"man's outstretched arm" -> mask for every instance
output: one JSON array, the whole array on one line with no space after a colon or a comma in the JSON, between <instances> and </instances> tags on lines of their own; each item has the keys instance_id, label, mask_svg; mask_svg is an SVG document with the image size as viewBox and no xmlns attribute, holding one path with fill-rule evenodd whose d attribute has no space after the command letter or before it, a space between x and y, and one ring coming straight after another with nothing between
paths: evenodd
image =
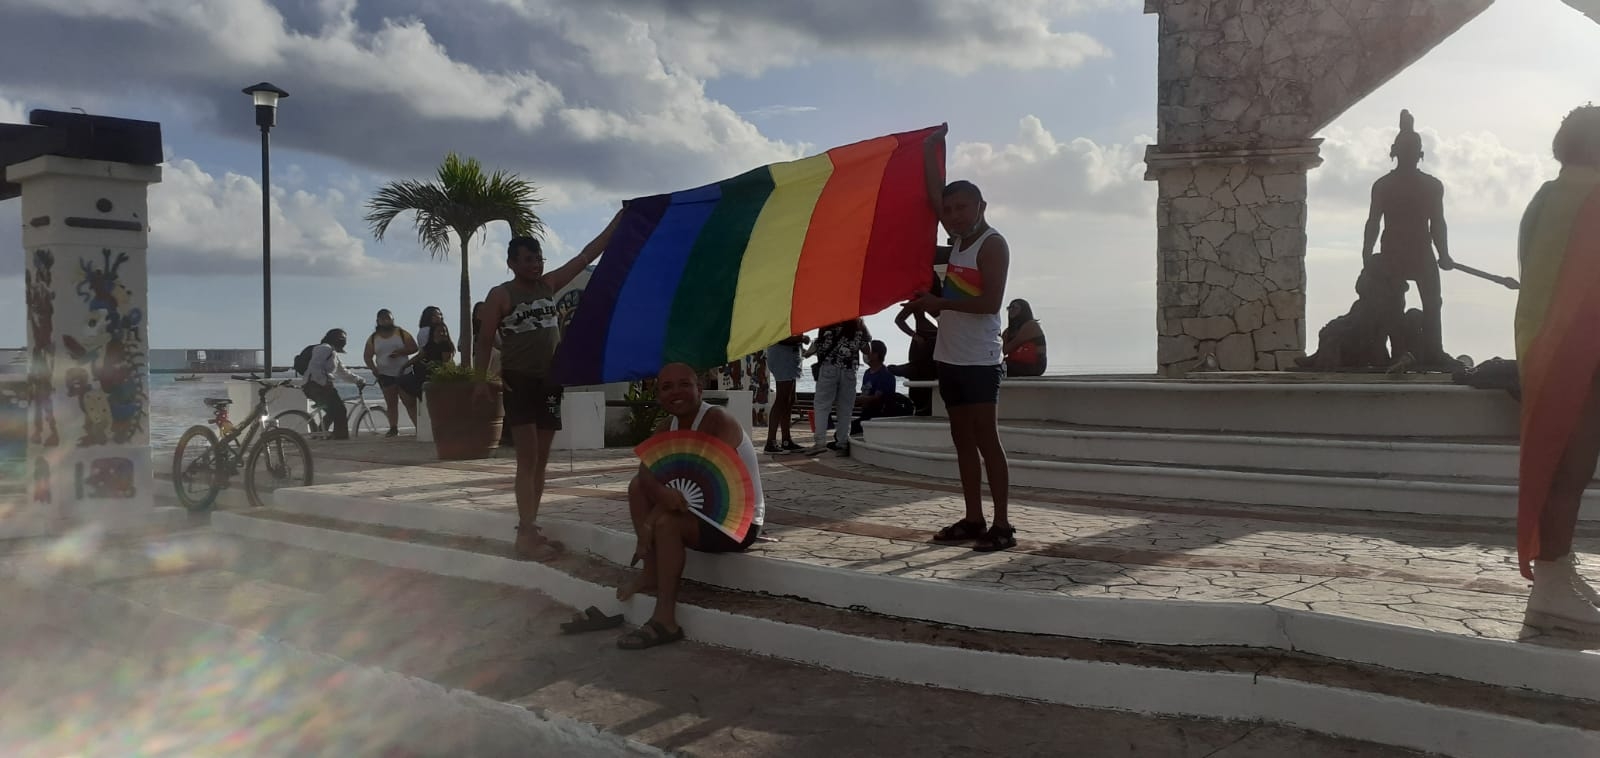
<instances>
[{"instance_id":1,"label":"man's outstretched arm","mask_svg":"<svg viewBox=\"0 0 1600 758\"><path fill-rule=\"evenodd\" d=\"M558 292L569 284L588 266L595 262L603 253L620 221L624 210L619 209L605 229L584 247L580 254L556 270L545 275L543 280L552 290Z\"/></svg>"}]
</instances>

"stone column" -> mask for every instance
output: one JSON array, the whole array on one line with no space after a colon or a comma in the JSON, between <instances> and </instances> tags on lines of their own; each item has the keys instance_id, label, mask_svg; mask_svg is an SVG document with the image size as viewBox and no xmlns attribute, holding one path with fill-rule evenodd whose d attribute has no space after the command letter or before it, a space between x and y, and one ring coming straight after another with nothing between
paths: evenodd
<instances>
[{"instance_id":1,"label":"stone column","mask_svg":"<svg viewBox=\"0 0 1600 758\"><path fill-rule=\"evenodd\" d=\"M1158 144L1147 151L1148 177L1159 182L1158 362L1164 375L1179 376L1211 354L1224 370L1281 370L1304 349L1306 171L1320 164L1316 134L1342 112L1415 61L1492 3L1484 0L1145 0L1145 12L1159 14L1157 94Z\"/></svg>"},{"instance_id":2,"label":"stone column","mask_svg":"<svg viewBox=\"0 0 1600 758\"><path fill-rule=\"evenodd\" d=\"M1147 155L1148 178L1158 182L1158 363L1163 376L1181 376L1212 355L1222 371L1286 370L1305 349L1305 236L1307 171L1320 164L1318 140L1296 147L1199 153L1164 153L1152 146Z\"/></svg>"},{"instance_id":3,"label":"stone column","mask_svg":"<svg viewBox=\"0 0 1600 758\"><path fill-rule=\"evenodd\" d=\"M47 155L6 167L6 180L21 186L31 393L28 417L28 500L36 515L79 521L125 522L140 518L155 505L149 433L147 265L147 188L162 176L158 167Z\"/></svg>"}]
</instances>

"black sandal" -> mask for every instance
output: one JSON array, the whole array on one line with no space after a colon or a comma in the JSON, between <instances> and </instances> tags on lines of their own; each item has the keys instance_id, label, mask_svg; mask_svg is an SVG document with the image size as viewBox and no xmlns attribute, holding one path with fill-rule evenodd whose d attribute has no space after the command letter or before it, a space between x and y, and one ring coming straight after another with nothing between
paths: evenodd
<instances>
[{"instance_id":1,"label":"black sandal","mask_svg":"<svg viewBox=\"0 0 1600 758\"><path fill-rule=\"evenodd\" d=\"M617 647L624 650L643 650L676 642L685 638L681 627L674 631L668 632L665 627L655 620L651 620L639 628L619 638L617 642Z\"/></svg>"},{"instance_id":2,"label":"black sandal","mask_svg":"<svg viewBox=\"0 0 1600 758\"><path fill-rule=\"evenodd\" d=\"M979 552L993 552L1006 550L1018 546L1015 537L1016 528L1009 526L996 526L991 527L979 540L972 550Z\"/></svg>"},{"instance_id":3,"label":"black sandal","mask_svg":"<svg viewBox=\"0 0 1600 758\"><path fill-rule=\"evenodd\" d=\"M584 611L575 615L571 621L561 624L561 630L563 634L575 634L606 630L621 626L625 620L623 615L607 616L596 607L591 606Z\"/></svg>"},{"instance_id":4,"label":"black sandal","mask_svg":"<svg viewBox=\"0 0 1600 758\"><path fill-rule=\"evenodd\" d=\"M933 542L964 542L978 539L985 536L985 523L981 521L971 521L963 519L942 529L934 535Z\"/></svg>"}]
</instances>

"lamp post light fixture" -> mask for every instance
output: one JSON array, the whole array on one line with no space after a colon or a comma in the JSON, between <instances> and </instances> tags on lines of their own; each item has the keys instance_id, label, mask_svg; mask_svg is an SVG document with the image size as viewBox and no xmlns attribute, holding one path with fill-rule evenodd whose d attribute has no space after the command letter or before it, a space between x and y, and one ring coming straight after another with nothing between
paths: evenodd
<instances>
[{"instance_id":1,"label":"lamp post light fixture","mask_svg":"<svg viewBox=\"0 0 1600 758\"><path fill-rule=\"evenodd\" d=\"M244 88L244 93L252 96L255 107L255 123L260 129L261 139L262 217L263 280L264 340L264 377L272 377L271 258L270 208L270 152L269 133L271 128L276 125L277 102L290 94L266 81Z\"/></svg>"}]
</instances>

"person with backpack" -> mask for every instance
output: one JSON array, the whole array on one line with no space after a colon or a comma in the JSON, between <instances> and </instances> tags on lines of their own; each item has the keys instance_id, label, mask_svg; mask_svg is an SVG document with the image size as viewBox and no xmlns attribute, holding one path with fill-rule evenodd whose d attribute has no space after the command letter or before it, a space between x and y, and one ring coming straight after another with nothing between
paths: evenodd
<instances>
[{"instance_id":1,"label":"person with backpack","mask_svg":"<svg viewBox=\"0 0 1600 758\"><path fill-rule=\"evenodd\" d=\"M326 333L319 344L308 346L296 357L294 367L305 379L301 389L308 399L322 408L326 417L332 421L333 429L330 439L341 440L349 439L347 414L343 399L333 384L335 378L343 379L362 389L367 385L362 379L348 370L339 358L347 344L347 333L341 329L332 329Z\"/></svg>"}]
</instances>

